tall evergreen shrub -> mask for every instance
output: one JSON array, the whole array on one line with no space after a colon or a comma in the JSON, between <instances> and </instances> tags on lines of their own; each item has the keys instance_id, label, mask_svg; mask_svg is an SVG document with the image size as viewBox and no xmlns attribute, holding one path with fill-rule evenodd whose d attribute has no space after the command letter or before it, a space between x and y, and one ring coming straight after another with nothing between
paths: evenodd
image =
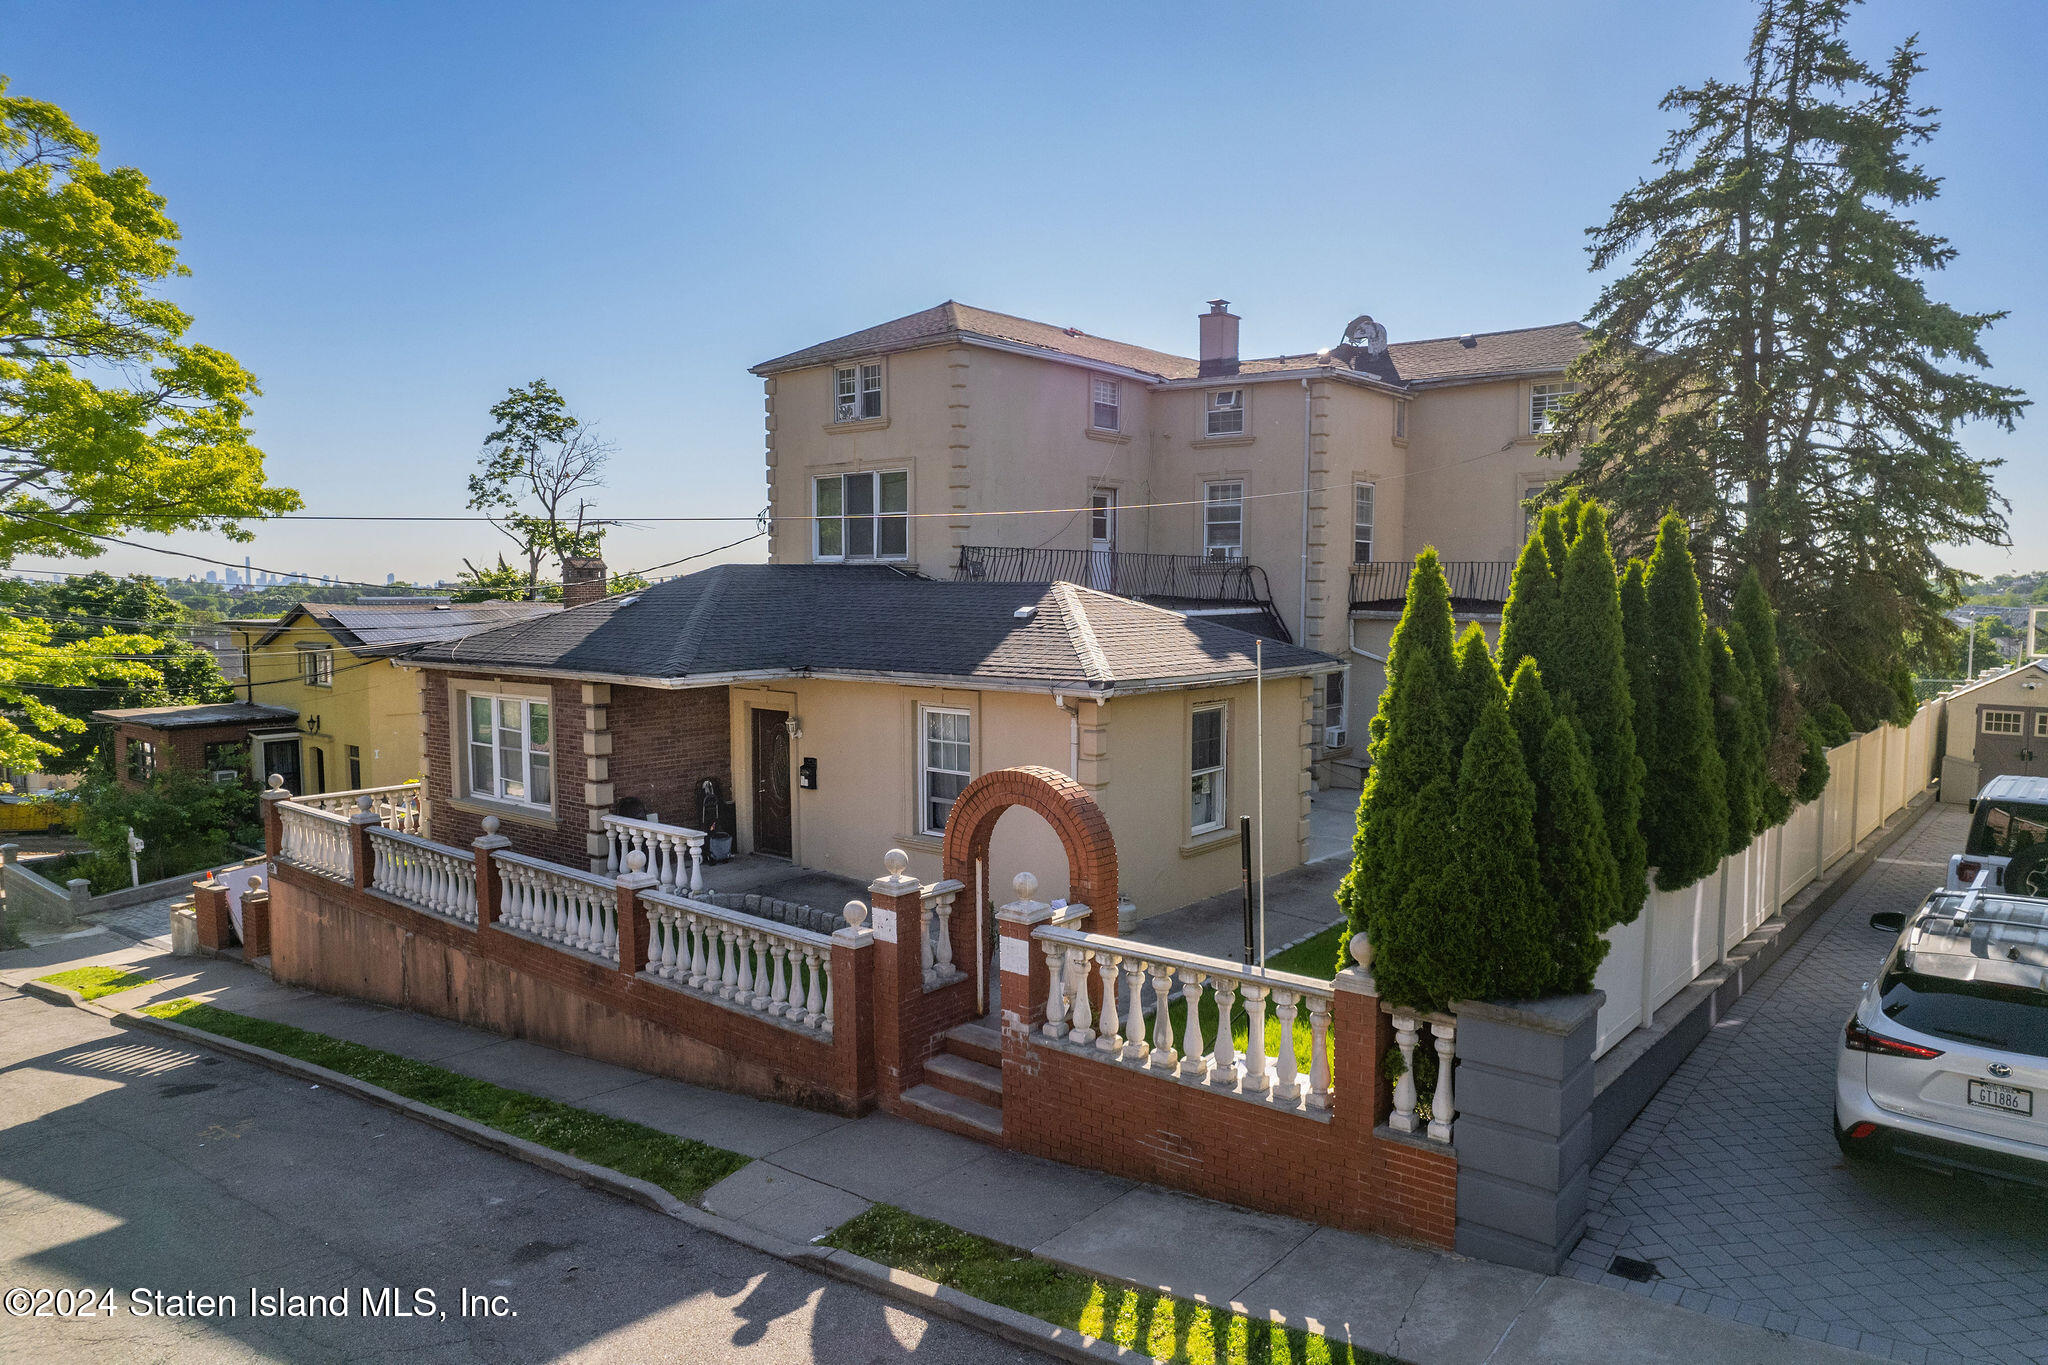
<instances>
[{"instance_id":1,"label":"tall evergreen shrub","mask_svg":"<svg viewBox=\"0 0 2048 1365\"><path fill-rule=\"evenodd\" d=\"M1532 530L1516 562L1500 630L1499 670L1510 678L1524 658L1544 656L1559 593L1558 574L1553 569L1541 532Z\"/></svg>"},{"instance_id":2,"label":"tall evergreen shrub","mask_svg":"<svg viewBox=\"0 0 2048 1365\"><path fill-rule=\"evenodd\" d=\"M1660 523L1658 539L1643 580L1648 607L1648 672L1654 746L1646 760L1643 819L1648 860L1658 868L1657 885L1664 890L1678 890L1711 873L1724 853L1728 836L1726 779L1716 741L1703 602L1683 520L1668 514Z\"/></svg>"},{"instance_id":3,"label":"tall evergreen shrub","mask_svg":"<svg viewBox=\"0 0 2048 1365\"><path fill-rule=\"evenodd\" d=\"M1763 777L1763 757L1749 704L1749 680L1735 658L1726 630L1710 626L1706 636L1716 744L1722 765L1726 808L1725 841L1722 852L1731 855L1746 849L1757 829L1759 816L1759 783Z\"/></svg>"},{"instance_id":4,"label":"tall evergreen shrub","mask_svg":"<svg viewBox=\"0 0 2048 1365\"><path fill-rule=\"evenodd\" d=\"M1650 612L1646 586L1646 563L1640 559L1630 559L1619 586L1619 594L1623 615L1624 649L1633 703L1632 719L1638 752L1646 764L1654 745L1654 726L1656 715L1651 679L1651 643Z\"/></svg>"},{"instance_id":5,"label":"tall evergreen shrub","mask_svg":"<svg viewBox=\"0 0 2048 1365\"><path fill-rule=\"evenodd\" d=\"M1455 742L1462 743L1472 733L1482 712L1490 702L1506 706L1507 694L1482 627L1474 621L1459 635L1455 649L1455 674L1452 687L1449 717Z\"/></svg>"},{"instance_id":6,"label":"tall evergreen shrub","mask_svg":"<svg viewBox=\"0 0 2048 1365\"><path fill-rule=\"evenodd\" d=\"M1549 905L1551 993L1580 994L1592 989L1594 976L1609 947L1601 932L1614 921L1625 890L1601 822L1602 815L1593 773L1580 733L1568 717L1558 716L1544 738L1535 772L1537 797L1536 832L1545 898Z\"/></svg>"},{"instance_id":7,"label":"tall evergreen shrub","mask_svg":"<svg viewBox=\"0 0 2048 1365\"><path fill-rule=\"evenodd\" d=\"M1536 793L1502 698L1489 693L1463 753L1457 783L1456 824L1450 858L1457 903L1451 914L1469 919L1473 933L1444 933L1430 963L1427 1004L1439 1008L1456 998L1535 998L1549 993L1555 976L1552 925L1555 921L1543 889L1535 829Z\"/></svg>"}]
</instances>

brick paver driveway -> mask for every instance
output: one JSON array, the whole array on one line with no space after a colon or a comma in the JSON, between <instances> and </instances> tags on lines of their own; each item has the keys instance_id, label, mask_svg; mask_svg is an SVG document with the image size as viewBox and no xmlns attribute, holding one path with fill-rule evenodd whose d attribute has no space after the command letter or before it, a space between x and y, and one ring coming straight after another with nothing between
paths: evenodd
<instances>
[{"instance_id":1,"label":"brick paver driveway","mask_svg":"<svg viewBox=\"0 0 2048 1365\"><path fill-rule=\"evenodd\" d=\"M1573 1256L1570 1274L1741 1320L1906 1361L1978 1360L2048 1362L2048 1197L2009 1186L1900 1166L1852 1167L1843 1162L1830 1133L1836 1044L1859 990L1887 952L1891 937L1868 927L1868 915L1879 909L1909 910L1942 878L1948 854L1961 847L1969 817L1956 807L1937 807L1877 861L1725 1017L1595 1169L1589 1233ZM1640 1284L1609 1273L1615 1254L1654 1263L1660 1278Z\"/></svg>"}]
</instances>

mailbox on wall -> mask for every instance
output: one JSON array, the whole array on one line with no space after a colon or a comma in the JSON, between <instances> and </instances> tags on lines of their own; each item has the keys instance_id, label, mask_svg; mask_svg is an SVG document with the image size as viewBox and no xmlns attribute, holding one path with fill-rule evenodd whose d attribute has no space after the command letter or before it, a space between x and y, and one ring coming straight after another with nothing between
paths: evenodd
<instances>
[{"instance_id":1,"label":"mailbox on wall","mask_svg":"<svg viewBox=\"0 0 2048 1365\"><path fill-rule=\"evenodd\" d=\"M817 761L815 757L806 757L800 761L798 773L798 785L800 789L811 790L817 789Z\"/></svg>"}]
</instances>

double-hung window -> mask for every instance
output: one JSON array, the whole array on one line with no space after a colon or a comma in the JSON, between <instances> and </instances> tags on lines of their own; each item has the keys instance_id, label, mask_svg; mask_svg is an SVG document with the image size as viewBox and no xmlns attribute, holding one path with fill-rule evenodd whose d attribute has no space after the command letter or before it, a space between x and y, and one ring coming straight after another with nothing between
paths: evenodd
<instances>
[{"instance_id":1,"label":"double-hung window","mask_svg":"<svg viewBox=\"0 0 2048 1365\"><path fill-rule=\"evenodd\" d=\"M552 756L551 705L547 700L472 692L465 699L469 794L476 797L516 802L545 808L552 804Z\"/></svg>"},{"instance_id":2,"label":"double-hung window","mask_svg":"<svg viewBox=\"0 0 2048 1365\"><path fill-rule=\"evenodd\" d=\"M1345 724L1345 689L1348 670L1341 670L1324 675L1324 724L1326 728L1343 728Z\"/></svg>"},{"instance_id":3,"label":"double-hung window","mask_svg":"<svg viewBox=\"0 0 2048 1365\"><path fill-rule=\"evenodd\" d=\"M1211 562L1235 562L1243 558L1243 516L1244 484L1238 480L1210 482L1204 486L1204 557Z\"/></svg>"},{"instance_id":4,"label":"double-hung window","mask_svg":"<svg viewBox=\"0 0 2048 1365\"><path fill-rule=\"evenodd\" d=\"M1106 432L1120 432L1120 391L1119 380L1094 375L1091 379L1091 426L1096 430Z\"/></svg>"},{"instance_id":5,"label":"double-hung window","mask_svg":"<svg viewBox=\"0 0 2048 1365\"><path fill-rule=\"evenodd\" d=\"M1409 399L1396 399L1394 406L1393 439L1397 441L1405 441L1408 436Z\"/></svg>"},{"instance_id":6,"label":"double-hung window","mask_svg":"<svg viewBox=\"0 0 2048 1365\"><path fill-rule=\"evenodd\" d=\"M145 781L154 775L157 766L155 745L148 741L131 739L127 742L126 753L128 776L134 781Z\"/></svg>"},{"instance_id":7,"label":"double-hung window","mask_svg":"<svg viewBox=\"0 0 2048 1365\"><path fill-rule=\"evenodd\" d=\"M2022 712L2015 710L1987 710L1982 713L1982 733L2019 736L2022 732Z\"/></svg>"},{"instance_id":8,"label":"double-hung window","mask_svg":"<svg viewBox=\"0 0 2048 1365\"><path fill-rule=\"evenodd\" d=\"M835 368L834 423L879 419L883 414L883 377L881 364L877 362Z\"/></svg>"},{"instance_id":9,"label":"double-hung window","mask_svg":"<svg viewBox=\"0 0 2048 1365\"><path fill-rule=\"evenodd\" d=\"M1552 430L1558 417L1578 388L1576 384L1551 383L1533 385L1530 391L1529 434L1543 434Z\"/></svg>"},{"instance_id":10,"label":"double-hung window","mask_svg":"<svg viewBox=\"0 0 2048 1365\"><path fill-rule=\"evenodd\" d=\"M1226 821L1225 794L1225 706L1219 704L1195 708L1192 714L1190 764L1191 771L1190 834L1201 834L1222 829Z\"/></svg>"},{"instance_id":11,"label":"double-hung window","mask_svg":"<svg viewBox=\"0 0 2048 1365\"><path fill-rule=\"evenodd\" d=\"M333 654L331 648L323 646L311 648L301 648L298 653L302 680L307 686L332 687L334 673Z\"/></svg>"},{"instance_id":12,"label":"double-hung window","mask_svg":"<svg viewBox=\"0 0 2048 1365\"><path fill-rule=\"evenodd\" d=\"M1375 486L1367 482L1356 482L1354 486L1354 535L1353 564L1372 563Z\"/></svg>"},{"instance_id":13,"label":"double-hung window","mask_svg":"<svg viewBox=\"0 0 2048 1365\"><path fill-rule=\"evenodd\" d=\"M2039 738L2048 738L2048 711L2042 711L2035 714L2034 737Z\"/></svg>"},{"instance_id":14,"label":"double-hung window","mask_svg":"<svg viewBox=\"0 0 2048 1365\"><path fill-rule=\"evenodd\" d=\"M1206 435L1212 437L1241 435L1244 430L1244 392L1241 388L1209 392L1206 416Z\"/></svg>"},{"instance_id":15,"label":"double-hung window","mask_svg":"<svg viewBox=\"0 0 2048 1365\"><path fill-rule=\"evenodd\" d=\"M921 768L920 807L921 833L942 835L953 804L971 780L971 717L967 711L924 707Z\"/></svg>"},{"instance_id":16,"label":"double-hung window","mask_svg":"<svg viewBox=\"0 0 2048 1365\"><path fill-rule=\"evenodd\" d=\"M908 499L908 472L899 470L831 475L814 479L814 559L819 561L907 559Z\"/></svg>"}]
</instances>

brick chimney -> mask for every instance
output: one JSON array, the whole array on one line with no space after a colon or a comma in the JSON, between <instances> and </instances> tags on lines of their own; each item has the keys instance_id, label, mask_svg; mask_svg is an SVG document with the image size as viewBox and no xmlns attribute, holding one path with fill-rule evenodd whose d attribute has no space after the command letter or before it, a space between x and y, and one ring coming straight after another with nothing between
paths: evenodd
<instances>
[{"instance_id":1,"label":"brick chimney","mask_svg":"<svg viewBox=\"0 0 2048 1365\"><path fill-rule=\"evenodd\" d=\"M565 607L574 607L596 601L605 596L608 577L605 561L599 556L565 556L562 561L563 602Z\"/></svg>"},{"instance_id":2,"label":"brick chimney","mask_svg":"<svg viewBox=\"0 0 2048 1365\"><path fill-rule=\"evenodd\" d=\"M1209 311L1199 317L1200 331L1199 374L1204 377L1236 374L1239 370L1239 318L1228 311L1228 301L1223 299L1209 300Z\"/></svg>"}]
</instances>

